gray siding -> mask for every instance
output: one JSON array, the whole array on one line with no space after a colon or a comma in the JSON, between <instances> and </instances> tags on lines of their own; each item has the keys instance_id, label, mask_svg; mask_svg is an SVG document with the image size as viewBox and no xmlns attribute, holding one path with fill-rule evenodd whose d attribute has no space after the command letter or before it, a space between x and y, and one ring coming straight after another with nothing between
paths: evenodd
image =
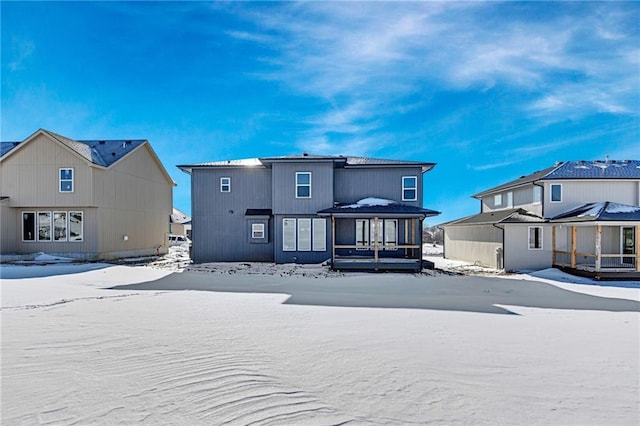
<instances>
[{"instance_id":1,"label":"gray siding","mask_svg":"<svg viewBox=\"0 0 640 426\"><path fill-rule=\"evenodd\" d=\"M609 201L619 203L640 206L640 180L616 180L604 181L582 180L577 181L565 180L557 180L555 181L544 181L545 190L544 207L544 216L548 218L570 210L586 203ZM562 202L551 202L550 198L551 194L550 187L551 184L562 184Z\"/></svg>"},{"instance_id":2,"label":"gray siding","mask_svg":"<svg viewBox=\"0 0 640 426\"><path fill-rule=\"evenodd\" d=\"M495 226L489 225L478 225L476 226L448 226L444 227L444 257L448 259L468 261L479 265L498 268L498 260L497 249L503 249L503 231Z\"/></svg>"},{"instance_id":3,"label":"gray siding","mask_svg":"<svg viewBox=\"0 0 640 426\"><path fill-rule=\"evenodd\" d=\"M272 171L272 179L274 191L273 196L273 206L274 214L314 214L320 210L333 207L334 191L334 171L332 162L317 163L305 162L304 164L274 163ZM311 198L296 198L296 172L311 172Z\"/></svg>"},{"instance_id":4,"label":"gray siding","mask_svg":"<svg viewBox=\"0 0 640 426\"><path fill-rule=\"evenodd\" d=\"M19 219L17 215L17 210L9 207L9 199L0 200L0 253L4 253L4 254L16 252L16 241L18 240L20 231L17 226Z\"/></svg>"},{"instance_id":5,"label":"gray siding","mask_svg":"<svg viewBox=\"0 0 640 426\"><path fill-rule=\"evenodd\" d=\"M534 185L532 184L526 186L510 190L499 192L483 197L481 201L481 212L487 212L497 210L502 210L512 208L521 208L541 216L542 214L542 200L544 197L544 190L542 190L541 201L534 203L533 199L534 193ZM502 197L502 203L496 205L494 196L501 193ZM508 205L508 193L512 193L512 205Z\"/></svg>"},{"instance_id":6,"label":"gray siding","mask_svg":"<svg viewBox=\"0 0 640 426\"><path fill-rule=\"evenodd\" d=\"M339 203L352 203L364 198L373 197L388 199L419 207L422 207L423 197L423 181L421 168L417 167L404 167L400 168L360 168L354 169L348 168L335 170L335 201ZM417 176L417 201L402 201L402 176Z\"/></svg>"},{"instance_id":7,"label":"gray siding","mask_svg":"<svg viewBox=\"0 0 640 426\"><path fill-rule=\"evenodd\" d=\"M270 169L256 168L237 169L194 169L192 176L192 258L194 262L237 261L273 261L274 221L270 220L267 228L268 242L264 244L255 244L249 243L252 216L245 216L246 209L272 209L272 182ZM220 192L220 177L231 177L231 192L225 193Z\"/></svg>"},{"instance_id":8,"label":"gray siding","mask_svg":"<svg viewBox=\"0 0 640 426\"><path fill-rule=\"evenodd\" d=\"M534 224L504 224L505 233L504 246L504 268L509 271L538 270L549 268L552 266L552 237L550 225ZM529 227L536 226L542 227L543 231L542 236L542 250L529 249Z\"/></svg>"}]
</instances>

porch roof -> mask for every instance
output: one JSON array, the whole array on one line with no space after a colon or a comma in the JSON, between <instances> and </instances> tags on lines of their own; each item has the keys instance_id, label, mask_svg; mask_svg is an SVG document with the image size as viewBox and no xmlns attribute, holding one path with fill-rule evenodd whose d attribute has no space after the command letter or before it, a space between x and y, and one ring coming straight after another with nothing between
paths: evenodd
<instances>
[{"instance_id":1,"label":"porch roof","mask_svg":"<svg viewBox=\"0 0 640 426\"><path fill-rule=\"evenodd\" d=\"M325 209L318 211L318 215L323 216L346 217L408 217L429 217L439 215L440 212L410 205L400 203L390 200L371 198L365 198L353 204L339 204L332 208Z\"/></svg>"},{"instance_id":2,"label":"porch roof","mask_svg":"<svg viewBox=\"0 0 640 426\"><path fill-rule=\"evenodd\" d=\"M563 223L568 222L586 222L605 221L609 222L626 221L640 221L640 206L634 206L606 201L608 202L590 203L584 204L576 208L551 218L550 222L555 223L559 222Z\"/></svg>"}]
</instances>

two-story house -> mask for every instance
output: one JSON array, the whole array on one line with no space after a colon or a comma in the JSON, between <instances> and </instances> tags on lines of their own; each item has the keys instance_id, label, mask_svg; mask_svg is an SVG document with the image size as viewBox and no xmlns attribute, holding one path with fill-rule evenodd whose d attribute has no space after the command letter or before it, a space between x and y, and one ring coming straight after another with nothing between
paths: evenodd
<instances>
[{"instance_id":1,"label":"two-story house","mask_svg":"<svg viewBox=\"0 0 640 426\"><path fill-rule=\"evenodd\" d=\"M575 270L621 272L637 270L639 265L637 239L640 232L640 160L608 161L567 161L473 195L480 201L480 213L440 225L445 233L445 257L475 262L482 265L510 270L532 270L557 266Z\"/></svg>"},{"instance_id":2,"label":"two-story house","mask_svg":"<svg viewBox=\"0 0 640 426\"><path fill-rule=\"evenodd\" d=\"M56 255L84 259L106 259L166 253L166 236L169 230L167 220L172 212L172 194L174 183L147 140L73 140L46 130L41 129L22 141L0 143L0 252L5 259L15 255L43 252Z\"/></svg>"},{"instance_id":3,"label":"two-story house","mask_svg":"<svg viewBox=\"0 0 640 426\"><path fill-rule=\"evenodd\" d=\"M402 269L417 270L421 268L421 231L423 218L439 214L423 207L423 174L434 167L433 163L336 156L305 155L299 155L223 161L177 166L191 175L192 195L192 258L194 262L255 261L282 263L319 263L330 260L334 269Z\"/></svg>"}]
</instances>

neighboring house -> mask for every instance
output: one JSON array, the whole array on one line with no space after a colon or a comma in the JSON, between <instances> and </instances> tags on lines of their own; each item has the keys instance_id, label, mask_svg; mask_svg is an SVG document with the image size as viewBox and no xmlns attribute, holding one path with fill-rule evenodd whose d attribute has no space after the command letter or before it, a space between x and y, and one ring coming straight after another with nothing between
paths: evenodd
<instances>
[{"instance_id":1,"label":"neighboring house","mask_svg":"<svg viewBox=\"0 0 640 426\"><path fill-rule=\"evenodd\" d=\"M319 263L330 260L334 269L400 269L419 270L421 266L421 236L423 218L440 213L423 208L423 174L435 167L433 163L336 156L301 155L225 161L177 166L192 176L192 258L194 262L235 261L260 261L282 263Z\"/></svg>"},{"instance_id":2,"label":"neighboring house","mask_svg":"<svg viewBox=\"0 0 640 426\"><path fill-rule=\"evenodd\" d=\"M172 213L172 194L174 183L149 144L147 140L72 140L41 128L22 142L2 142L0 154L0 232L1 254L5 259L17 254L27 254L39 252L82 259L106 259L166 253L167 217Z\"/></svg>"},{"instance_id":3,"label":"neighboring house","mask_svg":"<svg viewBox=\"0 0 640 426\"><path fill-rule=\"evenodd\" d=\"M187 215L183 212L178 209L173 208L173 212L170 217L170 221L169 230L170 234L177 235L182 235L187 236L190 240L191 236L191 217Z\"/></svg>"},{"instance_id":4,"label":"neighboring house","mask_svg":"<svg viewBox=\"0 0 640 426\"><path fill-rule=\"evenodd\" d=\"M531 270L558 266L576 270L621 272L638 271L640 266L637 240L640 234L640 161L569 161L517 179L474 195L481 203L481 213L443 224L445 245L444 254L446 258L471 261L482 265L509 270Z\"/></svg>"}]
</instances>

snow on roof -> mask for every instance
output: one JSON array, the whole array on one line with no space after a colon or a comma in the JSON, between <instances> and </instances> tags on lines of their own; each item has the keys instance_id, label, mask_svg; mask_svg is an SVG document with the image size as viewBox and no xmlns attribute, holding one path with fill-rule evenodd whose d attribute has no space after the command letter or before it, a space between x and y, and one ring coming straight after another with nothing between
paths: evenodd
<instances>
[{"instance_id":1,"label":"snow on roof","mask_svg":"<svg viewBox=\"0 0 640 426\"><path fill-rule=\"evenodd\" d=\"M391 200L372 197L368 197L360 200L355 204L345 205L340 206L337 208L358 208L363 207L382 206L386 206L398 203L392 200Z\"/></svg>"},{"instance_id":2,"label":"snow on roof","mask_svg":"<svg viewBox=\"0 0 640 426\"><path fill-rule=\"evenodd\" d=\"M640 206L635 206L611 202L599 202L597 203L590 203L584 204L576 208L556 216L550 220L554 221L640 221Z\"/></svg>"}]
</instances>

